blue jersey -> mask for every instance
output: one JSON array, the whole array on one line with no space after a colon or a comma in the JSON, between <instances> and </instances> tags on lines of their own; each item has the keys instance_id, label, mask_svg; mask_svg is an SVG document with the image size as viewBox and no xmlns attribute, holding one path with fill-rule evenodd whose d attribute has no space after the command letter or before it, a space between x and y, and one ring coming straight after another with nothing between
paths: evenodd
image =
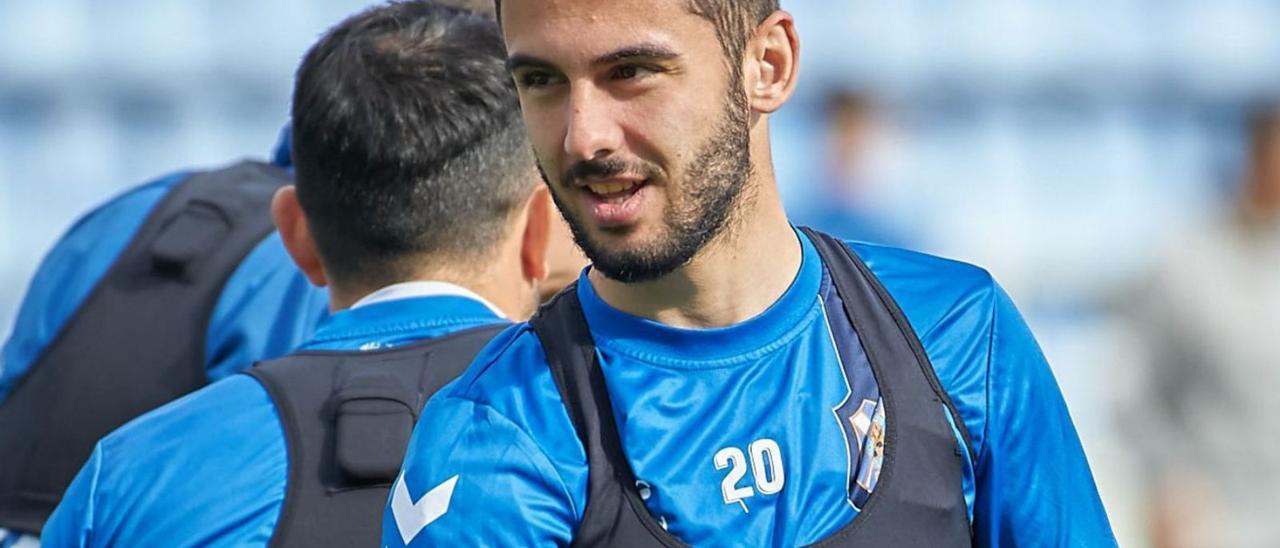
<instances>
[{"instance_id":1,"label":"blue jersey","mask_svg":"<svg viewBox=\"0 0 1280 548\"><path fill-rule=\"evenodd\" d=\"M883 419L874 378L848 321L833 303L839 298L812 244L802 237L803 263L790 289L764 313L739 325L709 330L678 329L626 314L601 301L584 275L576 289L597 348L626 455L641 482L639 491L650 513L680 539L694 545L790 546L820 541L855 518L879 475ZM966 459L962 484L978 546L1103 546L1115 543L1080 443L1048 365L1011 301L986 272L972 266L891 248L852 244L905 312L971 437L974 459ZM384 514L384 546L486 545L567 545L587 505L587 459L553 380L537 336L524 324L508 329L483 351L466 375L436 395L426 407Z\"/></svg>"},{"instance_id":2,"label":"blue jersey","mask_svg":"<svg viewBox=\"0 0 1280 548\"><path fill-rule=\"evenodd\" d=\"M0 354L0 403L37 360L123 252L150 213L171 189L191 175L183 171L130 190L93 211L77 222L48 253L36 273L21 306L13 331ZM205 364L211 382L238 372L258 360L278 357L296 348L312 331L328 309L327 291L313 287L291 261L277 232L260 242L244 259L226 283L210 319L206 339Z\"/></svg>"},{"instance_id":3,"label":"blue jersey","mask_svg":"<svg viewBox=\"0 0 1280 548\"><path fill-rule=\"evenodd\" d=\"M274 530L285 498L288 468L285 436L276 408L263 386L247 375L232 376L138 418L100 441L45 527L42 540L47 546L221 546L266 545ZM301 350L318 351L356 351L399 346L503 320L481 301L461 296L421 295L364 305L328 317Z\"/></svg>"}]
</instances>

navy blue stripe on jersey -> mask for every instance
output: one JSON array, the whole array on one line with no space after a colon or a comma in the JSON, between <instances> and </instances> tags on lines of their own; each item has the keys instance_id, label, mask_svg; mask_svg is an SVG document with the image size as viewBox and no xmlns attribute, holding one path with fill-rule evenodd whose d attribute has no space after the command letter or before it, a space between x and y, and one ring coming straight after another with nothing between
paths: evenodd
<instances>
[{"instance_id":1,"label":"navy blue stripe on jersey","mask_svg":"<svg viewBox=\"0 0 1280 548\"><path fill-rule=\"evenodd\" d=\"M874 448L880 435L873 431L875 417L881 405L879 387L861 342L845 312L843 301L834 287L829 273L824 269L822 286L819 293L823 303L825 318L832 342L838 353L840 366L849 391L848 398L832 411L844 434L849 463L848 485L850 501L854 508L860 511L875 486L871 471L878 470ZM871 454L865 454L870 442ZM883 432L883 424L876 432Z\"/></svg>"}]
</instances>

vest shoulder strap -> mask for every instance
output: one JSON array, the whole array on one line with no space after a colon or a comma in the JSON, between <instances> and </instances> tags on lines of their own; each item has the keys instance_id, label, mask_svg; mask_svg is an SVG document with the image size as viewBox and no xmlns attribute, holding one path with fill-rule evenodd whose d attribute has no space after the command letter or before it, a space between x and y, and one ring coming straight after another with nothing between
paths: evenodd
<instances>
[{"instance_id":1,"label":"vest shoulder strap","mask_svg":"<svg viewBox=\"0 0 1280 548\"><path fill-rule=\"evenodd\" d=\"M871 270L844 242L809 228L800 229L813 242L828 269L849 321L853 324L879 386L886 412L882 468L875 488L855 520L818 543L818 547L893 546L965 547L973 542L963 494L961 449L943 412L950 414L967 442L963 423L935 374L925 351L902 311Z\"/></svg>"},{"instance_id":2,"label":"vest shoulder strap","mask_svg":"<svg viewBox=\"0 0 1280 548\"><path fill-rule=\"evenodd\" d=\"M667 533L645 508L638 491L636 478L622 447L603 372L598 361L594 343L577 296L577 284L573 283L541 308L529 323L543 346L551 372L578 436L587 454L588 472L588 503L572 546L661 546L676 548L686 545Z\"/></svg>"},{"instance_id":3,"label":"vest shoulder strap","mask_svg":"<svg viewBox=\"0 0 1280 548\"><path fill-rule=\"evenodd\" d=\"M263 385L276 407L285 434L289 466L285 501L271 541L271 546L351 546L376 545L380 536L380 517L392 483L397 474L422 407L433 394L463 373L477 354L506 325L495 325L471 329L406 347L370 352L306 352L259 364L247 373Z\"/></svg>"},{"instance_id":4,"label":"vest shoulder strap","mask_svg":"<svg viewBox=\"0 0 1280 548\"><path fill-rule=\"evenodd\" d=\"M977 456L966 425L949 395L942 386L917 334L904 313L883 285L866 264L843 242L831 236L807 227L801 227L801 231L811 239L832 274L832 279L841 293L847 295L856 292L854 280L862 280L879 303L890 316L909 346L921 372L936 396L941 400L963 439L972 459L976 462Z\"/></svg>"},{"instance_id":5,"label":"vest shoulder strap","mask_svg":"<svg viewBox=\"0 0 1280 548\"><path fill-rule=\"evenodd\" d=\"M153 210L115 262L0 407L0 526L36 535L99 438L137 416L205 385L205 344L209 318L225 284L242 260L272 229L268 206L275 191L290 181L287 172L266 164L245 162L220 170L195 174L171 189Z\"/></svg>"}]
</instances>

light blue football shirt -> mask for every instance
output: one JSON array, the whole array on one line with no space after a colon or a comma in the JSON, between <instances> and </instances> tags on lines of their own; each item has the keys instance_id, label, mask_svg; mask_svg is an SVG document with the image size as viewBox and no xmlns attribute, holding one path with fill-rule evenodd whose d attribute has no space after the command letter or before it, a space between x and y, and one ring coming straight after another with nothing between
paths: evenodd
<instances>
[{"instance_id":1,"label":"light blue football shirt","mask_svg":"<svg viewBox=\"0 0 1280 548\"><path fill-rule=\"evenodd\" d=\"M875 488L875 444L853 443L843 424L868 401L861 432L870 439L877 420L873 374L842 376L841 360L865 360L860 348L848 350L855 331L838 307L829 276L811 243L802 236L803 263L787 293L762 314L735 326L706 330L677 329L617 311L598 297L585 274L576 289L598 350L626 455L641 482L647 509L677 537L695 546L795 546L819 541L857 517L860 486ZM976 461L967 461L962 483L978 546L1114 546L1115 542L1084 454L1049 366L1011 301L986 272L972 266L887 247L851 244L903 309L971 435ZM436 395L427 406L412 441L397 489L406 491L397 505L394 493L384 513L384 546L490 545L547 546L569 544L587 503L587 459L554 383L537 336L524 324L512 327L490 343L466 375ZM429 496L439 511L414 518L405 506Z\"/></svg>"},{"instance_id":2,"label":"light blue football shirt","mask_svg":"<svg viewBox=\"0 0 1280 548\"><path fill-rule=\"evenodd\" d=\"M284 433L275 406L262 385L247 375L235 375L140 417L101 440L44 529L42 540L48 546L104 547L113 546L265 546L278 522L286 490L288 458ZM429 295L418 292L345 310L327 318L301 350L344 352L391 348L503 321L487 303L462 295Z\"/></svg>"}]
</instances>

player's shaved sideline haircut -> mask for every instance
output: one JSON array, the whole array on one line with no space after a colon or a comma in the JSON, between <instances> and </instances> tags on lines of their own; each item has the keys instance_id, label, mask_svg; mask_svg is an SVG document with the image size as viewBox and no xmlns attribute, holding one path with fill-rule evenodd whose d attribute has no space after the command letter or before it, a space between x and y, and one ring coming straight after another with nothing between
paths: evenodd
<instances>
[{"instance_id":1,"label":"player's shaved sideline haircut","mask_svg":"<svg viewBox=\"0 0 1280 548\"><path fill-rule=\"evenodd\" d=\"M741 64L746 43L757 26L773 13L780 9L780 0L686 0L686 8L692 13L708 20L715 26L716 32L727 59L736 67ZM502 0L494 0L494 11L498 16L501 12Z\"/></svg>"},{"instance_id":2,"label":"player's shaved sideline haircut","mask_svg":"<svg viewBox=\"0 0 1280 548\"><path fill-rule=\"evenodd\" d=\"M751 34L759 24L780 8L780 0L687 0L688 8L691 12L712 22L726 57L730 62L733 70L737 71L742 62L745 48Z\"/></svg>"},{"instance_id":3,"label":"player's shaved sideline haircut","mask_svg":"<svg viewBox=\"0 0 1280 548\"><path fill-rule=\"evenodd\" d=\"M297 192L322 261L332 277L375 288L406 278L426 263L481 268L504 236L506 225L537 185L532 154L524 128L514 85L505 67L505 48L493 17L457 6L410 0L367 10L340 23L307 53L297 74L292 114L293 152L297 176Z\"/></svg>"}]
</instances>

